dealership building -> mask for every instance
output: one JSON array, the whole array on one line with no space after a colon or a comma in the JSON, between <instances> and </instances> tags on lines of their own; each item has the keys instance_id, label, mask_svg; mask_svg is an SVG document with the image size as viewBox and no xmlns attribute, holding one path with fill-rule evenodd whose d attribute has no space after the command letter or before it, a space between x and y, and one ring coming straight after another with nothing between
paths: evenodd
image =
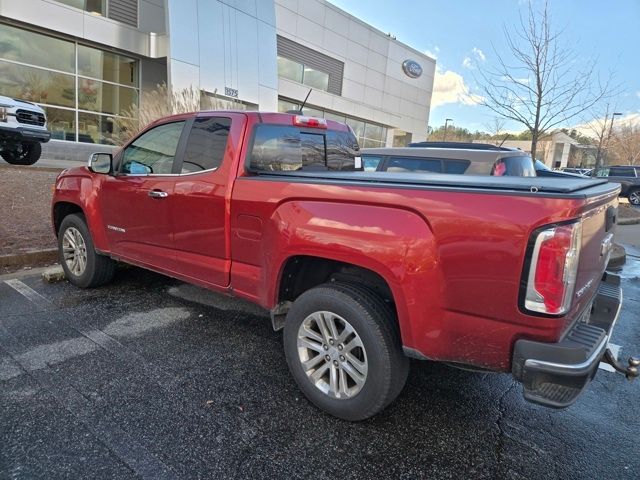
<instances>
[{"instance_id":1,"label":"dealership building","mask_svg":"<svg viewBox=\"0 0 640 480\"><path fill-rule=\"evenodd\" d=\"M277 111L297 110L311 89L304 111L309 114L346 122L353 128L362 147L401 145L426 138L435 67L435 60L322 0L0 0L0 94L35 102L45 107L54 140L96 144L114 144L118 118L132 115L134 105L144 104L153 90L165 83L175 91L199 92L203 104L223 108Z\"/></svg>"}]
</instances>

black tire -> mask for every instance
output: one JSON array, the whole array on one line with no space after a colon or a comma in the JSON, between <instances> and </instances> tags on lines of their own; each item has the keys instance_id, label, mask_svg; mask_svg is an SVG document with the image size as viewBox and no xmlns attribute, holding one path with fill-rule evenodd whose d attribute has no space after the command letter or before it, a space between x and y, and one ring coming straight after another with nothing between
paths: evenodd
<instances>
[{"instance_id":1,"label":"black tire","mask_svg":"<svg viewBox=\"0 0 640 480\"><path fill-rule=\"evenodd\" d=\"M12 151L5 151L0 154L7 163L14 165L33 165L38 161L41 155L42 148L40 142L35 142L33 143L22 143L22 152Z\"/></svg>"},{"instance_id":2,"label":"black tire","mask_svg":"<svg viewBox=\"0 0 640 480\"><path fill-rule=\"evenodd\" d=\"M406 383L409 367L409 359L403 354L399 329L394 313L390 307L372 291L362 286L348 284L332 283L316 287L302 294L293 304L287 315L283 334L285 355L290 370L299 387L307 398L319 408L332 415L348 421L361 421L378 413L391 403L399 394ZM312 313L321 311L331 312L348 321L360 337L366 353L368 367L365 381L359 392L350 398L333 398L316 386L305 373L298 352L298 334L300 326Z\"/></svg>"},{"instance_id":3,"label":"black tire","mask_svg":"<svg viewBox=\"0 0 640 480\"><path fill-rule=\"evenodd\" d=\"M73 284L82 288L92 288L106 284L112 280L116 271L116 262L109 257L98 254L95 250L93 242L87 226L84 215L80 214L70 214L62 220L58 234L58 245L59 261L65 273L67 279ZM80 234L84 242L86 253L86 266L81 274L78 275L70 270L65 259L63 249L63 240L65 234L71 227Z\"/></svg>"},{"instance_id":4,"label":"black tire","mask_svg":"<svg viewBox=\"0 0 640 480\"><path fill-rule=\"evenodd\" d=\"M629 202L633 205L640 205L640 189L635 189L629 190L628 198Z\"/></svg>"}]
</instances>

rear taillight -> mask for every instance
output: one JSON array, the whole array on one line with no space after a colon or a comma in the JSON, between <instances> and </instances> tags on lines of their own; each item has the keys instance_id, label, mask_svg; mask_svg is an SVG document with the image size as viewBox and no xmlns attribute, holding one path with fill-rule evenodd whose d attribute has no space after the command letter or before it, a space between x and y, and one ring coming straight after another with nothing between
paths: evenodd
<instances>
[{"instance_id":1,"label":"rear taillight","mask_svg":"<svg viewBox=\"0 0 640 480\"><path fill-rule=\"evenodd\" d=\"M297 126L306 127L326 129L327 127L327 123L326 119L299 115L293 116L293 124Z\"/></svg>"},{"instance_id":2,"label":"rear taillight","mask_svg":"<svg viewBox=\"0 0 640 480\"><path fill-rule=\"evenodd\" d=\"M576 281L580 251L582 226L580 222L542 229L534 233L535 241L532 252L530 268L528 273L524 306L528 310L534 312L553 315L560 315L566 313L570 307Z\"/></svg>"}]
</instances>

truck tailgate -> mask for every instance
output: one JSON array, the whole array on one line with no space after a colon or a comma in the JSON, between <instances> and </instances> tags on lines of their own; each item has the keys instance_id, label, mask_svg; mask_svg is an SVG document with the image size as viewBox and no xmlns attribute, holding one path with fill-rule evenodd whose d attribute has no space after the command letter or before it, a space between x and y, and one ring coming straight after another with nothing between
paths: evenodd
<instances>
[{"instance_id":1,"label":"truck tailgate","mask_svg":"<svg viewBox=\"0 0 640 480\"><path fill-rule=\"evenodd\" d=\"M574 294L572 312L577 315L585 309L595 294L603 273L606 268L613 246L618 203L618 195L619 189L609 183L609 192L603 192L588 199L582 214L582 239L579 263Z\"/></svg>"}]
</instances>

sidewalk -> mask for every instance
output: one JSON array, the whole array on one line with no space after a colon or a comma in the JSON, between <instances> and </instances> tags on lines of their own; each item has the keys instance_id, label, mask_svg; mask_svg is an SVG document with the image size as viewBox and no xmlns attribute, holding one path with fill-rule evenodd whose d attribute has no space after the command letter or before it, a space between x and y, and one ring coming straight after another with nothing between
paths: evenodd
<instances>
[{"instance_id":1,"label":"sidewalk","mask_svg":"<svg viewBox=\"0 0 640 480\"><path fill-rule=\"evenodd\" d=\"M56 256L49 253L41 253L45 251L53 252L56 247L56 240L52 230L50 216L50 205L55 179L62 166L40 168L11 166L3 162L0 166L0 224L0 265L14 264L21 257L27 256L30 265L40 264Z\"/></svg>"}]
</instances>

